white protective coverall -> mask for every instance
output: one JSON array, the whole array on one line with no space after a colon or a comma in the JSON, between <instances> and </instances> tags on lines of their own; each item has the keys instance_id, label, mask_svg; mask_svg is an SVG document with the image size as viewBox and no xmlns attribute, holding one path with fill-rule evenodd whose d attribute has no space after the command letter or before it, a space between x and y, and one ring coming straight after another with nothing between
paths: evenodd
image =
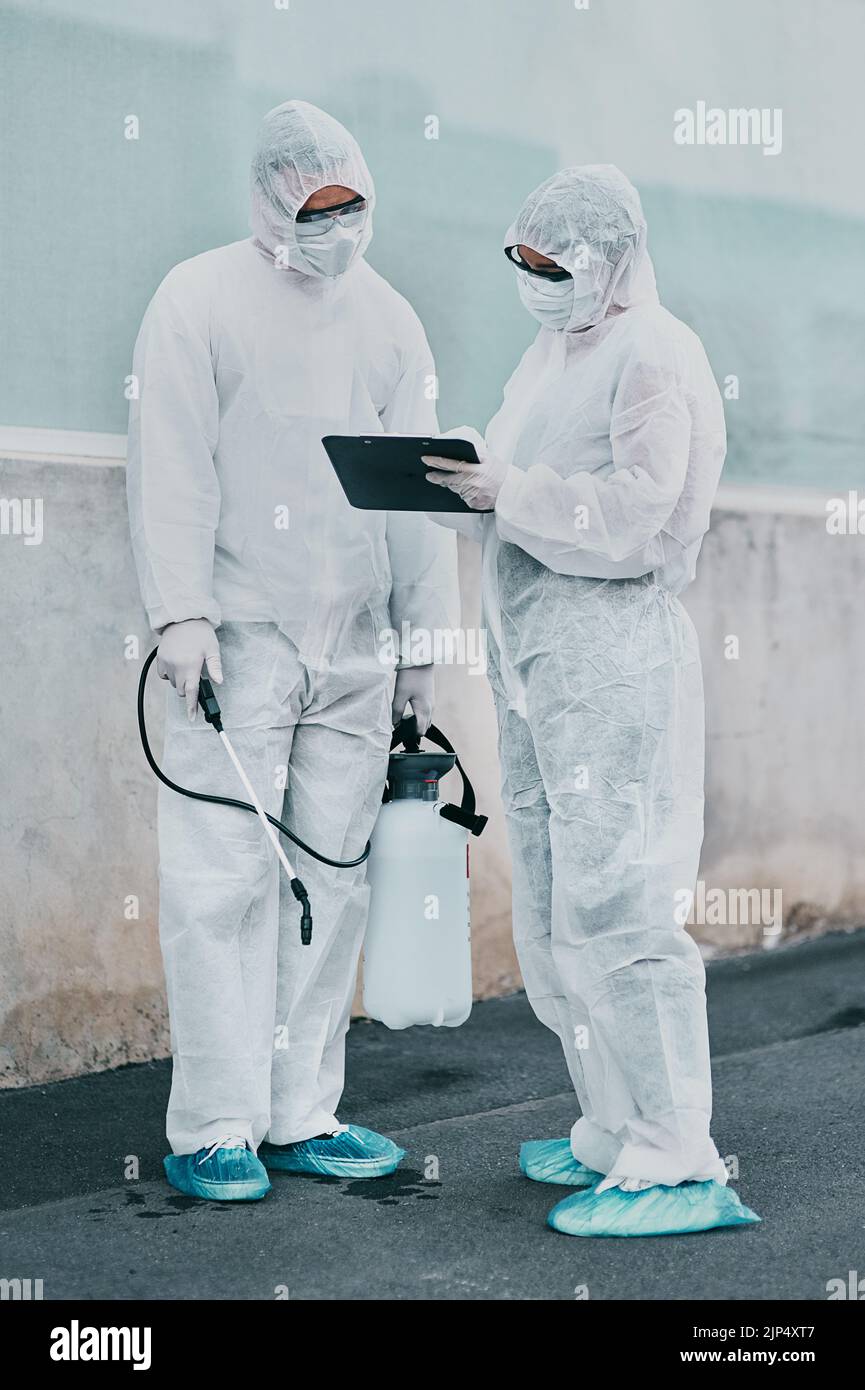
<instances>
[{"instance_id":1,"label":"white protective coverall","mask_svg":"<svg viewBox=\"0 0 865 1390\"><path fill-rule=\"evenodd\" d=\"M694 892L703 833L703 694L697 635L676 595L692 578L725 454L725 429L719 393L699 338L659 304L639 196L612 165L562 170L530 195L504 243L530 247L573 272L579 298L565 330L541 329L505 388L503 405L486 430L486 450L509 464L493 514L473 519L441 514L436 519L483 542L484 614L493 641L490 668L499 717L503 791L513 863L513 923L522 975L535 1012L560 1038L583 1114L571 1132L572 1151L579 1161L617 1181L629 1177L667 1184L728 1176L710 1137L711 1087L703 966L697 946L681 924L682 893ZM592 311L585 316L587 274L597 291Z\"/></svg>"},{"instance_id":2,"label":"white protective coverall","mask_svg":"<svg viewBox=\"0 0 865 1390\"><path fill-rule=\"evenodd\" d=\"M292 100L265 117L252 169L252 238L216 249L176 266L159 287L144 317L133 360L141 396L130 408L128 482L131 533L145 604L153 628L200 616L217 625L225 678L218 691L225 726L266 808L331 859L360 854L374 824L388 764L392 667L380 659L388 629L453 627L456 596L455 542L419 514L359 511L350 508L320 442L328 433L435 433L434 366L422 328L410 305L362 259L371 234L374 185L355 140L337 121L307 103ZM253 815L195 802L159 787L160 933L166 970L174 1063L167 1136L175 1153L191 1153L227 1134L282 1144L334 1130L343 1081L345 1037L367 907L366 869L336 870L289 851L310 896L314 920L313 945L300 945L298 906ZM339 184L366 197L370 209L354 260L344 275L324 279L305 262L294 235L294 217L311 192ZM182 701L168 689L164 766L167 776L189 788L246 799L221 743L201 715L189 726Z\"/></svg>"}]
</instances>

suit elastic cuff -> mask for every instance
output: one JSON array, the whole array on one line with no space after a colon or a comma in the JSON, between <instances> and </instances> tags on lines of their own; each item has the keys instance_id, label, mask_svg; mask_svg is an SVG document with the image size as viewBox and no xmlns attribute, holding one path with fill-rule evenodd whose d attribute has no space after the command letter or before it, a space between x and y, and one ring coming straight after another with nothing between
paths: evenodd
<instances>
[{"instance_id":1,"label":"suit elastic cuff","mask_svg":"<svg viewBox=\"0 0 865 1390\"><path fill-rule=\"evenodd\" d=\"M519 500L523 485L527 477L526 472L512 465L508 465L504 480L496 498L495 509L495 515L506 521L509 515L514 515L519 509Z\"/></svg>"}]
</instances>

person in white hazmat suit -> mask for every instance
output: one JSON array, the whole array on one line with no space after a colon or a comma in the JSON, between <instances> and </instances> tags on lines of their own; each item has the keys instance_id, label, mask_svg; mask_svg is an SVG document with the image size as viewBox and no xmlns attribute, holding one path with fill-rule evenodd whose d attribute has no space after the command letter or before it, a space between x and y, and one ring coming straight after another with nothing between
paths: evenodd
<instances>
[{"instance_id":1,"label":"person in white hazmat suit","mask_svg":"<svg viewBox=\"0 0 865 1390\"><path fill-rule=\"evenodd\" d=\"M532 192L504 240L522 301L542 327L505 388L503 405L482 439L469 429L451 431L477 443L480 466L429 457L429 479L457 492L487 517L437 516L483 542L483 610L492 645L490 671L498 711L504 799L513 863L513 923L521 971L534 1011L559 1036L582 1111L568 1139L530 1141L521 1152L521 1168L529 1178L577 1187L549 1216L552 1227L576 1236L657 1234L757 1221L727 1186L727 1173L710 1136L711 1084L703 964L680 911L697 878L703 814L703 697L698 641L677 595L692 578L725 454L725 430L720 397L700 340L659 304L639 196L618 169L604 165L564 169Z\"/></svg>"},{"instance_id":2,"label":"person in white hazmat suit","mask_svg":"<svg viewBox=\"0 0 865 1390\"><path fill-rule=\"evenodd\" d=\"M363 852L382 798L392 726L410 705L423 731L432 717L432 666L393 669L391 633L454 626L457 543L421 514L368 512L350 508L320 442L328 433L436 433L434 367L424 332L410 305L363 260L372 232L374 186L358 145L341 124L305 101L288 101L265 116L252 166L252 237L192 258L171 270L147 309L135 348L134 369L141 391L129 414L128 486L131 532L144 602L153 628L161 635L157 670L178 691L167 699L164 769L171 780L197 791L246 799L224 748L196 708L202 664L218 684L223 723L265 809L329 859L354 859ZM266 1168L372 1178L393 1171L403 1154L391 1140L335 1117L343 1086L345 1038L367 908L365 867L335 870L298 851L296 869L308 889L315 921L311 945L301 945L297 903L255 816L186 799L159 787L160 925L172 1030L173 1078L167 1120L169 1181L185 1192L222 1200L260 1198L270 1189Z\"/></svg>"}]
</instances>

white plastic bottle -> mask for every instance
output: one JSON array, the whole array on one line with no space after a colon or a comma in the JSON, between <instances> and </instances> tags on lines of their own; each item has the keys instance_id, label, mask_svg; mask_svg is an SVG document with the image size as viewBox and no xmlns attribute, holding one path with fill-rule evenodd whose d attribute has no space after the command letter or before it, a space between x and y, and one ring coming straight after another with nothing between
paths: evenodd
<instances>
[{"instance_id":1,"label":"white plastic bottle","mask_svg":"<svg viewBox=\"0 0 865 1390\"><path fill-rule=\"evenodd\" d=\"M392 798L383 805L374 830L367 870L372 895L364 951L364 1008L369 1016L396 1030L419 1024L455 1027L469 1018L472 1000L469 894L469 829L441 815L442 809L460 815L454 807L443 808L438 799L438 778L454 765L454 754L408 753L391 755L388 780Z\"/></svg>"}]
</instances>

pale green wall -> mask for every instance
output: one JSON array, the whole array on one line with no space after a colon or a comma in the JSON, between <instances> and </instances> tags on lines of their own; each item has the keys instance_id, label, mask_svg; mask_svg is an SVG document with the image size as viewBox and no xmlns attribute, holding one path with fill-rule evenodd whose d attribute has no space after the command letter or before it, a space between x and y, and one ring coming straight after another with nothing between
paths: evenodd
<instances>
[{"instance_id":1,"label":"pale green wall","mask_svg":"<svg viewBox=\"0 0 865 1390\"><path fill-rule=\"evenodd\" d=\"M662 0L641 9L631 0L609 0L579 14L567 0L548 0L542 25L516 0L446 0L408 6L385 0L293 0L288 12L232 0L108 4L105 0L58 0L57 4L0 5L4 77L0 94L0 290L4 330L0 423L117 432L125 430L123 386L138 320L156 284L175 261L246 233L246 166L256 122L268 107L292 94L323 104L356 130L378 183L379 213L370 260L414 301L440 362L442 424L485 424L531 331L500 250L501 236L526 191L564 162L613 159L632 175L643 193L662 298L703 336L718 377L739 376L741 398L726 407L731 444L727 476L841 487L860 483L865 400L860 381L865 344L863 209L847 157L862 150L858 99L839 66L861 32L862 7L830 0L812 37L800 28L812 20L798 0L754 6ZM783 105L785 145L776 159L754 149L676 150L671 139L672 110L702 98L721 105ZM130 111L140 117L141 139L125 141L122 120ZM430 112L440 115L440 140L424 140L422 123Z\"/></svg>"}]
</instances>

